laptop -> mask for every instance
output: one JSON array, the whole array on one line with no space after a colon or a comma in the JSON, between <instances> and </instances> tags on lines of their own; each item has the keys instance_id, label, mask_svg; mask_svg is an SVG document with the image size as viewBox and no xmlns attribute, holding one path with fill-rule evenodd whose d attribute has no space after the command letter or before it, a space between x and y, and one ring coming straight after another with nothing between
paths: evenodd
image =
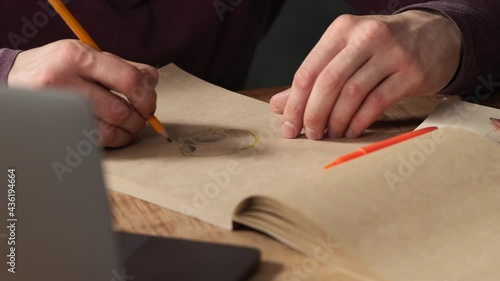
<instances>
[{"instance_id":1,"label":"laptop","mask_svg":"<svg viewBox=\"0 0 500 281\"><path fill-rule=\"evenodd\" d=\"M74 94L55 91L39 91L35 92L0 88L0 193L0 280L13 281L40 280L63 281L111 281L204 280L231 281L248 279L259 264L260 253L255 249L164 238L113 233L100 164L101 149L93 144L85 134L94 130L94 119L88 102Z\"/></svg>"}]
</instances>

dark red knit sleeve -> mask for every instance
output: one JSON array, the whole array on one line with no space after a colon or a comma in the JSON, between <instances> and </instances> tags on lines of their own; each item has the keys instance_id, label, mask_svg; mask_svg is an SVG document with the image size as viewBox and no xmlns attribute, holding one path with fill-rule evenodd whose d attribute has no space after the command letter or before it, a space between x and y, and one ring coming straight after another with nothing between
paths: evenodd
<instances>
[{"instance_id":1,"label":"dark red knit sleeve","mask_svg":"<svg viewBox=\"0 0 500 281\"><path fill-rule=\"evenodd\" d=\"M7 79L10 71L15 60L17 56L20 51L16 50L4 49L0 49L0 84L7 84Z\"/></svg>"}]
</instances>

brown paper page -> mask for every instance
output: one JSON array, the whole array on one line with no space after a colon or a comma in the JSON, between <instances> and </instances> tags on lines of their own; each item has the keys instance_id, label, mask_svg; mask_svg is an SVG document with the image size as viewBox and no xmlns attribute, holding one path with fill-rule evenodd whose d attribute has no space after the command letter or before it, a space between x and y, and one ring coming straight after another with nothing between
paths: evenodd
<instances>
[{"instance_id":1,"label":"brown paper page","mask_svg":"<svg viewBox=\"0 0 500 281\"><path fill-rule=\"evenodd\" d=\"M267 195L281 200L327 230L340 247L387 280L424 281L491 281L500 280L500 270L497 265L500 258L500 146L474 133L459 129L445 128L432 133L363 157L332 169L313 179L307 184L297 182L289 187L289 192Z\"/></svg>"},{"instance_id":2,"label":"brown paper page","mask_svg":"<svg viewBox=\"0 0 500 281\"><path fill-rule=\"evenodd\" d=\"M156 115L166 126L173 140L171 145L148 128L141 137L141 141L123 149L107 151L103 163L106 181L108 187L173 210L191 215L202 220L227 229L232 229L232 215L238 204L251 195L265 194L272 189L279 194L289 192L288 188L291 183L302 182L305 190L312 189L307 183L310 179L322 174L321 167L336 157L381 138L381 136L370 135L362 139L347 141L343 140L318 142L305 139L287 140L280 136L281 117L272 113L268 104L219 88L187 74L172 64L160 70L161 80L157 88L158 96L158 108Z\"/></svg>"},{"instance_id":3,"label":"brown paper page","mask_svg":"<svg viewBox=\"0 0 500 281\"><path fill-rule=\"evenodd\" d=\"M466 102L455 100L444 100L430 115L417 129L432 126L437 126L441 128L448 127L455 127L467 129L487 138L500 145L500 130L493 125L490 118L500 118L500 109L483 106Z\"/></svg>"},{"instance_id":4,"label":"brown paper page","mask_svg":"<svg viewBox=\"0 0 500 281\"><path fill-rule=\"evenodd\" d=\"M169 144L150 130L142 134L140 142L124 149L108 151L104 163L107 184L111 188L177 211L189 214L205 221L228 229L232 227L233 213L238 205L246 199L255 196L264 196L284 203L322 227L339 246L388 281L452 281L499 280L495 265L500 258L500 154L498 146L474 134L461 130L445 129L358 159L325 172L320 168L336 157L381 138L374 135L350 142L336 141L313 142L305 139L287 140L279 136L280 117L271 113L268 105L213 86L189 75L171 65L161 70L157 117L165 122L175 142Z\"/></svg>"}]
</instances>

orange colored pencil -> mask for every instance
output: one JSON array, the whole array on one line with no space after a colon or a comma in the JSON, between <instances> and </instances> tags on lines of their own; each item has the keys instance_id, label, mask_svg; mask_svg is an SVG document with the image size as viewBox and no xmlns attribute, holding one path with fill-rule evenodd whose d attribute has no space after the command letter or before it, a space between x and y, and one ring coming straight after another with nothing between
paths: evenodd
<instances>
[{"instance_id":1,"label":"orange colored pencil","mask_svg":"<svg viewBox=\"0 0 500 281\"><path fill-rule=\"evenodd\" d=\"M360 148L353 152L340 157L336 159L332 162L323 167L324 171L330 168L370 153L402 142L415 137L431 132L439 128L436 127L428 127L422 129L410 132L391 138L382 141Z\"/></svg>"},{"instance_id":2,"label":"orange colored pencil","mask_svg":"<svg viewBox=\"0 0 500 281\"><path fill-rule=\"evenodd\" d=\"M97 50L102 51L99 47L66 7L60 0L48 0L48 1L65 22L68 26L79 39L81 41ZM151 126L156 132L164 137L167 141L171 142L168 133L162 123L154 115L147 120Z\"/></svg>"}]
</instances>

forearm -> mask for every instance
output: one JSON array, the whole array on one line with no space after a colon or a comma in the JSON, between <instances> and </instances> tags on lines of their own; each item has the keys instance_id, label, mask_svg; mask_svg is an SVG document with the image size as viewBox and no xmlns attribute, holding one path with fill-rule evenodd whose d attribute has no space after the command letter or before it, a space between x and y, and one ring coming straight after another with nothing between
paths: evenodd
<instances>
[{"instance_id":1,"label":"forearm","mask_svg":"<svg viewBox=\"0 0 500 281\"><path fill-rule=\"evenodd\" d=\"M7 84L8 78L9 73L12 67L17 56L20 51L16 50L6 49L0 49L0 85L3 84Z\"/></svg>"},{"instance_id":2,"label":"forearm","mask_svg":"<svg viewBox=\"0 0 500 281\"><path fill-rule=\"evenodd\" d=\"M411 1L421 3L410 5L403 8L396 12L397 13L413 9L427 9L440 12L452 20L461 32L463 40L463 49L460 67L455 78L451 83L443 92L449 94L459 94L473 90L479 82L478 77L482 75L486 77L497 69L494 69L500 65L500 53L496 50L500 45L500 8L500 2L496 0L477 0L473 2L466 0L444 0L440 1Z\"/></svg>"},{"instance_id":3,"label":"forearm","mask_svg":"<svg viewBox=\"0 0 500 281\"><path fill-rule=\"evenodd\" d=\"M496 74L495 70L498 70L500 65L500 52L496 51L500 44L500 1L496 0L436 0L432 1L426 0L375 0L371 1L359 0L345 0L353 7L366 14L384 14L386 15L398 13L414 9L422 9L438 11L446 16L453 21L460 31L463 39L463 49L461 61L461 65L454 80L443 90L443 93L450 94L460 94L474 90L480 82L478 81L478 77L483 76L487 81L490 74Z\"/></svg>"}]
</instances>

